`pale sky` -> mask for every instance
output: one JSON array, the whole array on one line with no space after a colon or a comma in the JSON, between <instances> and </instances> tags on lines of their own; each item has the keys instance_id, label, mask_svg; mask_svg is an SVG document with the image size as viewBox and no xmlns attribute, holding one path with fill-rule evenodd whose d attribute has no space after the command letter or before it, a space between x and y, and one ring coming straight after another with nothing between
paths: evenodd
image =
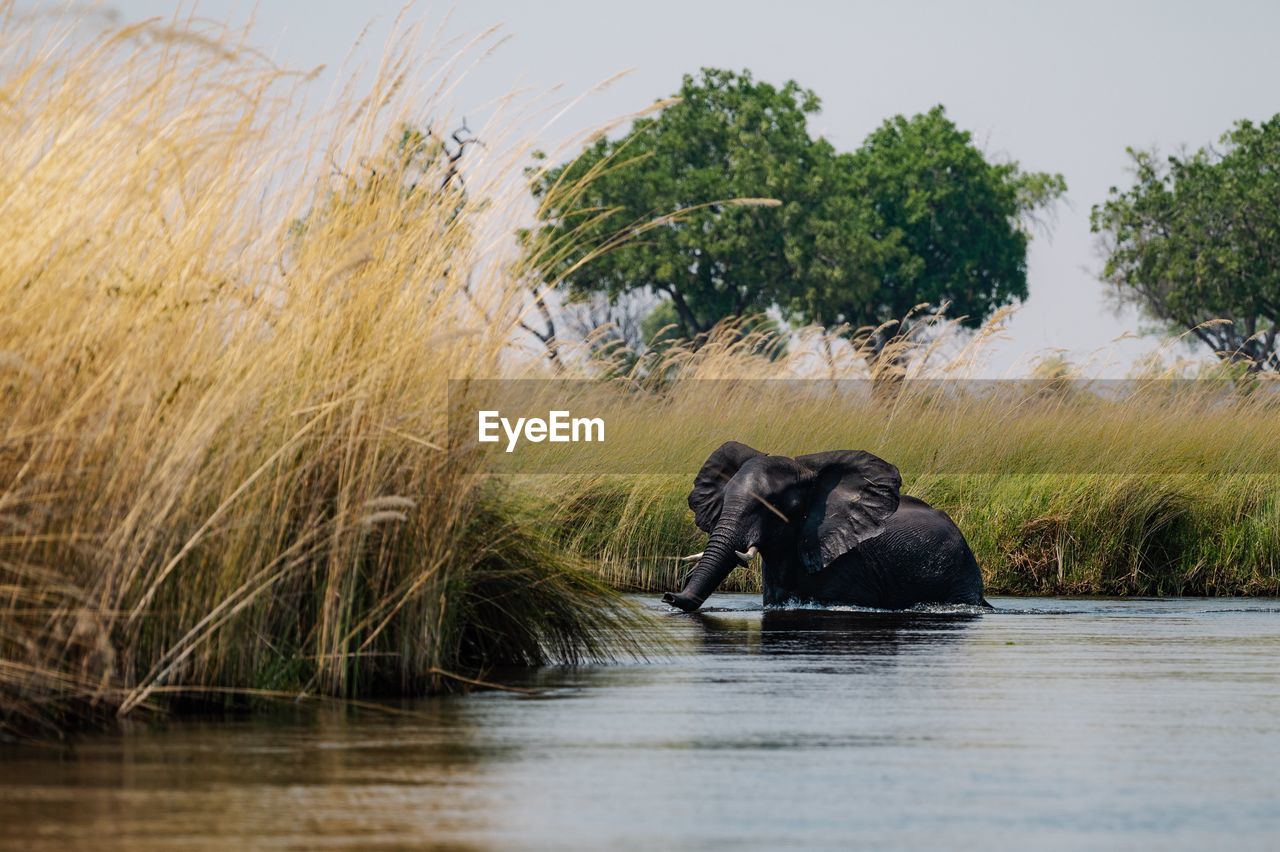
<instances>
[{"instance_id":1,"label":"pale sky","mask_svg":"<svg viewBox=\"0 0 1280 852\"><path fill-rule=\"evenodd\" d=\"M1088 224L1089 208L1113 185L1127 182L1125 147L1157 147L1166 152L1213 143L1237 118L1264 119L1280 111L1280 5L1262 0L1227 2L848 2L749 2L745 0L648 0L643 2L471 0L459 4L423 3L410 9L433 30L452 11L449 31L465 36L501 23L511 39L468 75L456 94L456 111L462 114L516 88L575 95L628 68L628 76L583 101L547 132L545 147L674 93L683 74L707 65L752 71L757 78L779 83L791 78L820 94L824 110L810 125L844 151L855 148L886 116L912 114L938 104L992 156L1017 159L1025 169L1063 172L1070 189L1050 239L1037 234L1029 255L1029 296L995 349L988 372L994 375L1013 370L1037 353L1060 347L1078 361L1107 349L1090 372L1122 375L1135 356L1152 348L1154 340L1110 342L1139 325L1132 311L1116 314L1094 274L1100 265ZM256 43L281 64L303 67L339 65L368 21L377 22L359 56L375 57L402 1L264 0L203 0L197 7L202 16L236 22L257 11ZM145 0L108 2L128 20L173 13L175 4Z\"/></svg>"}]
</instances>

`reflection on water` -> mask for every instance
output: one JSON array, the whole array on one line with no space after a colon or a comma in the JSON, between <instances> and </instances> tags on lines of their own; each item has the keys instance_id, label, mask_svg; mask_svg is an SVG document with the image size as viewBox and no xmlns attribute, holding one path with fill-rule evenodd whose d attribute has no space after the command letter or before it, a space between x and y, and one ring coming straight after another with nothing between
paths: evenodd
<instances>
[{"instance_id":1,"label":"reflection on water","mask_svg":"<svg viewBox=\"0 0 1280 852\"><path fill-rule=\"evenodd\" d=\"M1269 847L1280 830L1280 713L1280 614L1272 601L996 601L996 614L759 609L757 597L716 596L717 612L663 615L687 640L689 653L651 663L536 671L521 678L537 695L496 693L405 703L394 714L324 708L214 720L175 720L165 727L83 739L69 754L28 748L0 751L0 844L41 847L318 846L428 845L538 848L776 846L964 847Z\"/></svg>"},{"instance_id":2,"label":"reflection on water","mask_svg":"<svg viewBox=\"0 0 1280 852\"><path fill-rule=\"evenodd\" d=\"M982 617L973 613L953 614L817 609L765 609L758 618L744 619L742 611L723 613L693 613L687 617L697 622L702 631L698 636L702 650L711 653L732 653L755 652L827 657L853 666L871 665L879 657L897 654L905 648L922 643L935 644L946 642L950 636Z\"/></svg>"}]
</instances>

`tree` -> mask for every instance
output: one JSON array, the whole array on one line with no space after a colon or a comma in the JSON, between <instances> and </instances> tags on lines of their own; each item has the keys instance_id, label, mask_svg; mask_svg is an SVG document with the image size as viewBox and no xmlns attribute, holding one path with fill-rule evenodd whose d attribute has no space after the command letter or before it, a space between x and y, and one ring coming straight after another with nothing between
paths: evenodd
<instances>
[{"instance_id":1,"label":"tree","mask_svg":"<svg viewBox=\"0 0 1280 852\"><path fill-rule=\"evenodd\" d=\"M1016 162L992 163L946 115L942 105L909 119L899 114L881 124L854 154L841 158L837 200L850 209L854 198L870 207L868 212L846 212L879 250L859 253L872 286L855 289L836 277L825 286L803 290L792 307L798 313L821 325L847 324L853 328L888 327L868 342L874 356L894 334L902 334L911 314L947 312L969 327L978 328L994 310L1027 297L1026 260L1030 223L1038 210L1057 200L1067 189L1061 174L1023 173Z\"/></svg>"},{"instance_id":2,"label":"tree","mask_svg":"<svg viewBox=\"0 0 1280 852\"><path fill-rule=\"evenodd\" d=\"M1103 279L1113 285L1122 299L1135 304L1165 327L1188 331L1224 361L1244 365L1249 371L1280 370L1277 335L1280 324L1280 114L1261 124L1242 120L1220 138L1222 149L1204 148L1186 156L1170 156L1162 164L1154 152L1127 150L1134 166L1134 185L1123 191L1112 186L1106 202L1093 208L1090 221L1106 255Z\"/></svg>"},{"instance_id":3,"label":"tree","mask_svg":"<svg viewBox=\"0 0 1280 852\"><path fill-rule=\"evenodd\" d=\"M806 275L810 259L801 242L821 227L808 221L820 212L823 184L835 155L826 142L809 138L805 117L819 110L818 98L792 81L778 88L743 74L705 68L697 78L686 74L676 101L653 117L639 119L622 139L601 138L570 163L534 174L533 193L540 202L539 269L546 280L564 280L570 300L603 291L611 300L649 290L670 302L683 337L692 338L708 331L722 318L762 312L789 299L793 280ZM583 263L585 255L629 232L634 238ZM742 197L779 200L777 207L725 203ZM660 225L639 230L658 219Z\"/></svg>"},{"instance_id":4,"label":"tree","mask_svg":"<svg viewBox=\"0 0 1280 852\"><path fill-rule=\"evenodd\" d=\"M976 328L994 309L1026 296L1026 218L1066 190L1062 176L1020 173L1016 163L991 164L938 107L923 115L888 120L855 154L838 154L826 140L810 138L805 121L820 108L817 96L792 81L779 88L753 80L750 74L703 68L700 77L685 76L677 101L640 120L620 139L598 138L581 156L564 165L531 173L542 226L526 239L537 247L534 265L545 282L565 283L570 301L604 293L610 301L647 291L669 303L682 338L695 340L722 319L779 309L783 318L856 328L900 320L921 304L940 310L947 303ZM727 199L776 198L775 207L733 205ZM888 341L873 338L873 354Z\"/></svg>"}]
</instances>

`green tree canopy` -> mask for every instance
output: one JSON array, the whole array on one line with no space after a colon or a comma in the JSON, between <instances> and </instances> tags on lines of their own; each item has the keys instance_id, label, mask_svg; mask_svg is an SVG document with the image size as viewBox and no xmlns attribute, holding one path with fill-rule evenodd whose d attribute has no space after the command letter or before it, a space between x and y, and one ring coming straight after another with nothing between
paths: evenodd
<instances>
[{"instance_id":1,"label":"green tree canopy","mask_svg":"<svg viewBox=\"0 0 1280 852\"><path fill-rule=\"evenodd\" d=\"M549 279L563 277L571 299L602 291L612 298L647 288L670 300L682 333L688 338L711 329L723 317L760 312L785 299L798 272L791 259L805 254L795 245L832 158L829 145L809 138L805 116L819 109L818 97L791 81L780 88L753 80L750 75L705 68L700 77L685 76L678 100L653 117L637 119L627 136L616 140L601 138L570 163L541 173L532 187L544 219L542 273ZM583 265L583 254L657 218L671 218ZM781 201L780 207L730 205L725 200L763 196Z\"/></svg>"},{"instance_id":2,"label":"green tree canopy","mask_svg":"<svg viewBox=\"0 0 1280 852\"><path fill-rule=\"evenodd\" d=\"M842 203L869 207L869 212L847 213L880 250L860 255L861 262L873 264L864 271L873 284L871 288L850 288L842 281L802 291L792 308L809 319L824 325L876 326L902 320L919 305L935 311L948 304L948 313L975 329L996 309L1027 297L1026 259L1029 236L1026 225L1035 212L1060 197L1066 188L1062 175L1022 172L1016 163L990 163L972 141L970 133L958 129L939 105L925 113L909 118L900 115L883 122L851 156L841 158L842 180L835 190Z\"/></svg>"},{"instance_id":3,"label":"green tree canopy","mask_svg":"<svg viewBox=\"0 0 1280 852\"><path fill-rule=\"evenodd\" d=\"M939 107L920 117L891 119L855 154L838 154L826 140L809 136L806 118L820 109L817 96L792 81L779 88L741 73L705 68L698 77L685 76L676 101L637 121L622 139L600 138L569 164L534 172L533 193L540 202L536 265L544 280L564 283L572 300L603 292L611 299L649 290L669 301L682 336L693 339L723 319L780 308L784 317L825 324L877 325L901 317L921 302L936 306L949 302L976 326L995 308L1026 295L1024 216L1064 191L1062 176L1021 173L1015 164L992 165ZM737 205L724 202L744 198L776 198L777 206ZM617 247L602 253L592 249L613 242Z\"/></svg>"},{"instance_id":4,"label":"green tree canopy","mask_svg":"<svg viewBox=\"0 0 1280 852\"><path fill-rule=\"evenodd\" d=\"M1250 370L1280 370L1276 336L1280 325L1280 118L1280 114L1259 125L1243 120L1221 138L1220 149L1203 148L1187 156L1171 156L1162 162L1154 153L1128 149L1134 166L1134 185L1125 191L1112 187L1107 201L1092 208L1092 230L1100 235L1106 258L1103 275L1122 296L1166 327L1189 331L1223 360L1246 364Z\"/></svg>"}]
</instances>

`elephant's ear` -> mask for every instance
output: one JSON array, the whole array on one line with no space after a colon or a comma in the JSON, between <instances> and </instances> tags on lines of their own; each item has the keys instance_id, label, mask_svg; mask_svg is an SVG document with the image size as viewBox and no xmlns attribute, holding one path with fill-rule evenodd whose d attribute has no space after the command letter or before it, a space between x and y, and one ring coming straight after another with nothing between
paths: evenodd
<instances>
[{"instance_id":1,"label":"elephant's ear","mask_svg":"<svg viewBox=\"0 0 1280 852\"><path fill-rule=\"evenodd\" d=\"M723 444L709 456L696 477L693 488L688 498L688 504L694 512L696 525L705 532L711 533L722 509L724 487L746 461L764 454L744 444L730 441Z\"/></svg>"},{"instance_id":2,"label":"elephant's ear","mask_svg":"<svg viewBox=\"0 0 1280 852\"><path fill-rule=\"evenodd\" d=\"M812 471L815 477L808 514L801 531L799 546L802 563L809 573L821 571L836 559L882 532L885 520L897 510L900 497L901 477L895 466L867 452L850 450L821 453L797 457L797 462Z\"/></svg>"}]
</instances>

